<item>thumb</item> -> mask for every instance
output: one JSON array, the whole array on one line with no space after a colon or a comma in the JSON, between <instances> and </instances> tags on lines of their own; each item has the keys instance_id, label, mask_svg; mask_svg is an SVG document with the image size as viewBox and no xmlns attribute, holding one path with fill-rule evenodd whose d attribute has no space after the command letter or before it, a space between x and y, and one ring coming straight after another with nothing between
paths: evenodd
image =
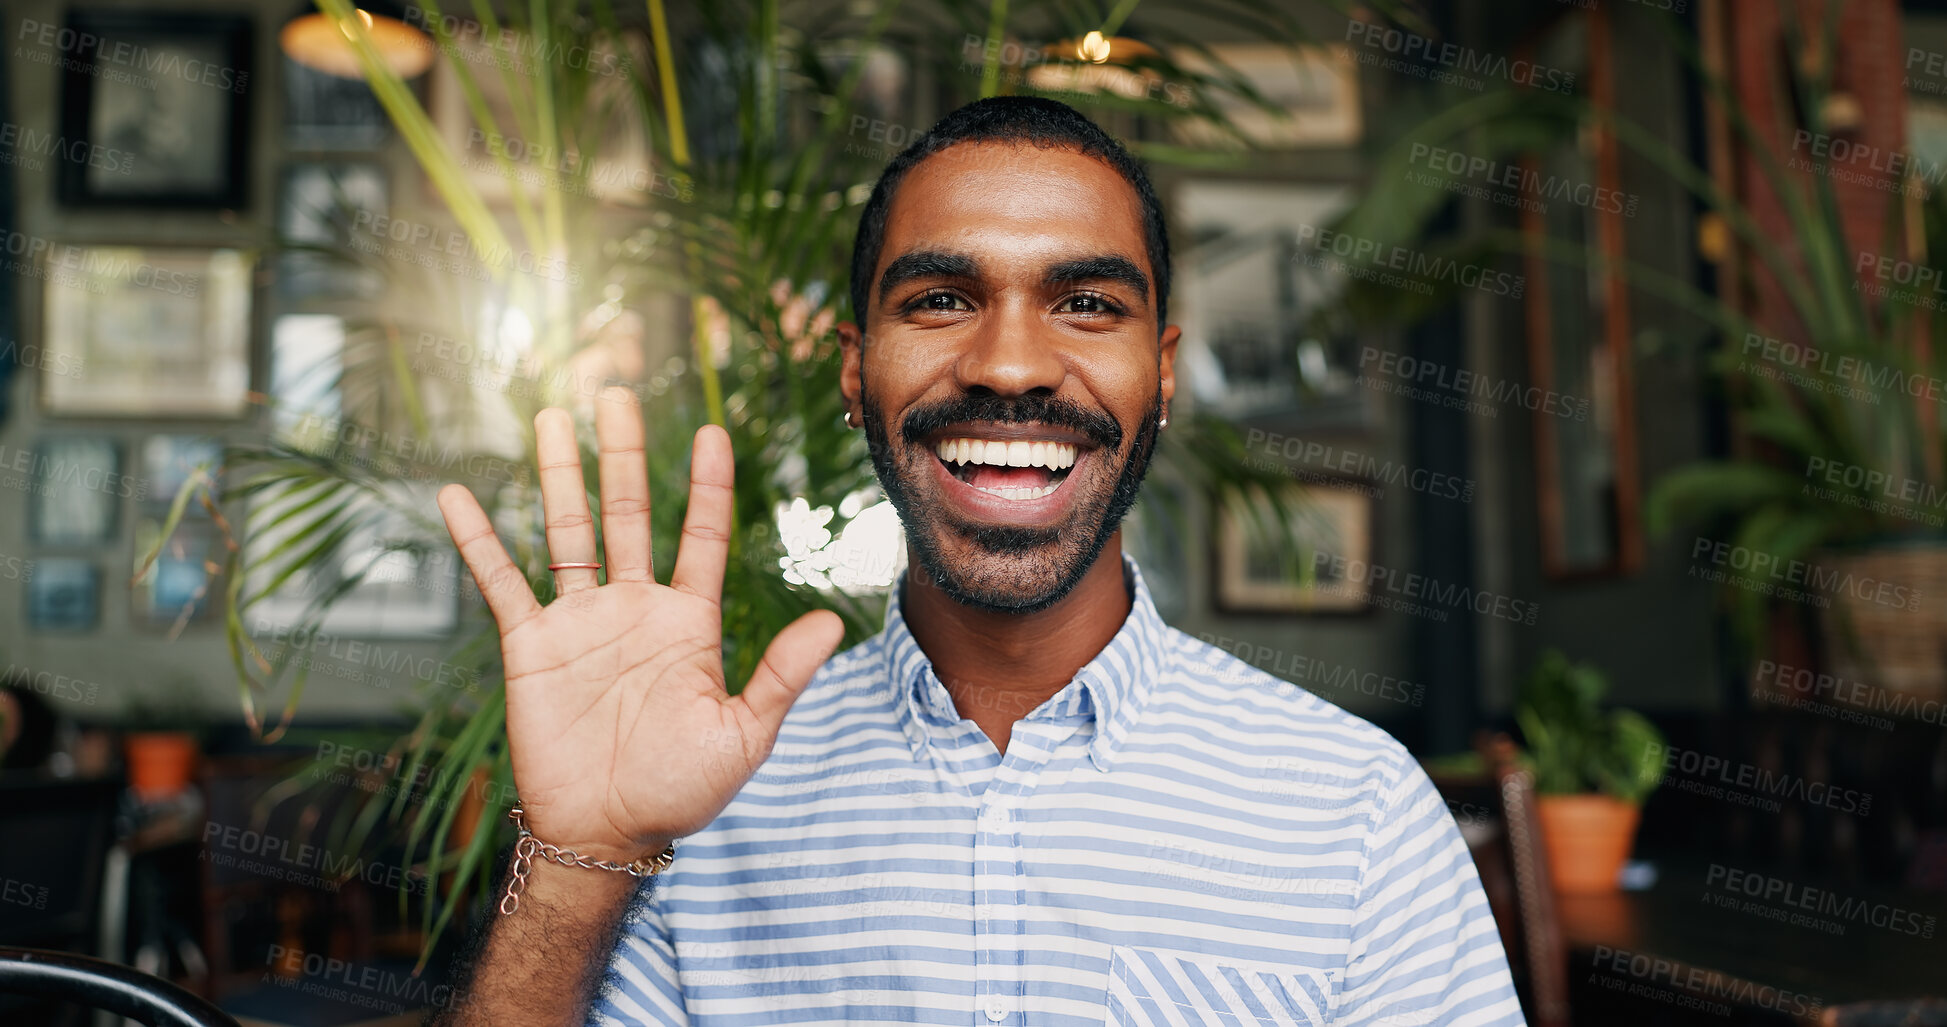
<instances>
[{"instance_id":1,"label":"thumb","mask_svg":"<svg viewBox=\"0 0 1947 1027\"><path fill-rule=\"evenodd\" d=\"M828 610L819 610L805 614L780 631L768 646L760 663L738 697L766 728L767 742L775 737L788 710L816 672L833 653L843 637L844 623L838 615Z\"/></svg>"}]
</instances>

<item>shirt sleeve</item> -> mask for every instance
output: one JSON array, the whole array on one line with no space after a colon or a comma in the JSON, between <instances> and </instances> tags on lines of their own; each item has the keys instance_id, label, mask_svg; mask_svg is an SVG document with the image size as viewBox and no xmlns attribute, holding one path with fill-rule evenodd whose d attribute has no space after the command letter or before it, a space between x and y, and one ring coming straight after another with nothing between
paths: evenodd
<instances>
[{"instance_id":1,"label":"shirt sleeve","mask_svg":"<svg viewBox=\"0 0 1947 1027\"><path fill-rule=\"evenodd\" d=\"M1507 960L1470 853L1444 801L1416 761L1403 754L1403 769L1380 806L1361 881L1346 970L1334 1023L1343 1027L1414 1027L1433 1024L1458 1027L1526 1027Z\"/></svg>"},{"instance_id":2,"label":"shirt sleeve","mask_svg":"<svg viewBox=\"0 0 1947 1027\"><path fill-rule=\"evenodd\" d=\"M690 1021L677 972L674 946L657 898L663 890L657 877L645 878L623 923L602 984L591 1007L588 1022L589 1027L634 1027L638 1025L662 1025L666 1027L687 1027Z\"/></svg>"}]
</instances>

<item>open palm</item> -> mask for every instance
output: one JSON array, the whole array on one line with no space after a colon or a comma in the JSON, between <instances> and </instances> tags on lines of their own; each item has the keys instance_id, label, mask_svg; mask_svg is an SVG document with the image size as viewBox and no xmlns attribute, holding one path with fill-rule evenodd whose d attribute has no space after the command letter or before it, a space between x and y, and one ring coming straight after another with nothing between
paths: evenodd
<instances>
[{"instance_id":1,"label":"open palm","mask_svg":"<svg viewBox=\"0 0 1947 1027\"><path fill-rule=\"evenodd\" d=\"M507 727L515 785L535 836L588 856L621 862L654 854L666 841L703 828L720 812L770 752L785 713L842 637L842 620L826 610L806 614L777 634L745 689L734 698L726 692L721 645L721 597L731 519L733 470L729 436L713 424L699 430L693 442L690 499L671 584L656 582L651 561L650 509L640 413L629 390L610 389L595 404L606 584L591 566L556 569L558 598L543 608L495 535L477 500L463 486L449 485L438 495L441 511L499 626L506 677ZM595 564L598 550L571 417L550 408L536 416L537 455L551 562Z\"/></svg>"}]
</instances>

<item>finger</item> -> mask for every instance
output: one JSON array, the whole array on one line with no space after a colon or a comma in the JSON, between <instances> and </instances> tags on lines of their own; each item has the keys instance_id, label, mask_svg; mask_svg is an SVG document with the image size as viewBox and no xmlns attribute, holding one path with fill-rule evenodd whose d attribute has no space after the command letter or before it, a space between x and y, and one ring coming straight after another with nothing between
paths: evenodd
<instances>
[{"instance_id":1,"label":"finger","mask_svg":"<svg viewBox=\"0 0 1947 1027\"><path fill-rule=\"evenodd\" d=\"M650 529L650 507L642 422L636 398L628 389L618 387L605 390L597 400L596 412L602 520L602 536L608 581L653 581Z\"/></svg>"},{"instance_id":2,"label":"finger","mask_svg":"<svg viewBox=\"0 0 1947 1027\"><path fill-rule=\"evenodd\" d=\"M535 416L539 474L550 563L597 561L595 535L572 418L565 410L548 407ZM572 568L555 571L558 595L594 587L597 583L597 571L586 568Z\"/></svg>"},{"instance_id":3,"label":"finger","mask_svg":"<svg viewBox=\"0 0 1947 1027\"><path fill-rule=\"evenodd\" d=\"M734 471L730 440L723 428L707 424L698 430L693 444L690 495L671 584L676 588L720 603L732 517Z\"/></svg>"},{"instance_id":4,"label":"finger","mask_svg":"<svg viewBox=\"0 0 1947 1027\"><path fill-rule=\"evenodd\" d=\"M817 671L834 652L843 637L844 626L840 616L828 610L817 610L803 615L785 628L770 643L758 667L742 692L727 701L744 703L757 720L765 726L764 740L767 746L775 737L787 712Z\"/></svg>"},{"instance_id":5,"label":"finger","mask_svg":"<svg viewBox=\"0 0 1947 1027\"><path fill-rule=\"evenodd\" d=\"M518 569L497 537L488 517L470 490L458 484L448 484L438 493L437 501L448 530L481 591L503 635L541 611L525 575Z\"/></svg>"}]
</instances>

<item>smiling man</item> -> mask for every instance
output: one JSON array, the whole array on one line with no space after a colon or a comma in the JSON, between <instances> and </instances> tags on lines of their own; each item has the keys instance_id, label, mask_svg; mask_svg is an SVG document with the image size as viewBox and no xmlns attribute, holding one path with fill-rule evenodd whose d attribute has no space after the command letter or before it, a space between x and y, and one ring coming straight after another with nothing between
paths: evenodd
<instances>
[{"instance_id":1,"label":"smiling man","mask_svg":"<svg viewBox=\"0 0 1947 1027\"><path fill-rule=\"evenodd\" d=\"M1405 750L1379 729L1163 624L1118 534L1169 414L1179 329L1166 325L1169 246L1158 202L1139 163L1082 115L1052 100L981 100L949 115L890 164L866 207L853 254L853 324L841 325L844 397L905 528L912 566L878 635L835 657L837 618L813 613L783 631L738 697L724 690L719 611L731 477L728 438L712 427L697 433L683 544L667 587L650 565L640 420L625 393L605 394L596 414L608 583L597 586L598 553L568 416L551 410L536 419L541 481L560 600L540 608L467 490L449 485L440 505L500 624L508 678L508 730L525 829L509 888L452 1022L746 1025L783 1023L1509 1025L1523 1020L1471 859L1442 800Z\"/></svg>"}]
</instances>

